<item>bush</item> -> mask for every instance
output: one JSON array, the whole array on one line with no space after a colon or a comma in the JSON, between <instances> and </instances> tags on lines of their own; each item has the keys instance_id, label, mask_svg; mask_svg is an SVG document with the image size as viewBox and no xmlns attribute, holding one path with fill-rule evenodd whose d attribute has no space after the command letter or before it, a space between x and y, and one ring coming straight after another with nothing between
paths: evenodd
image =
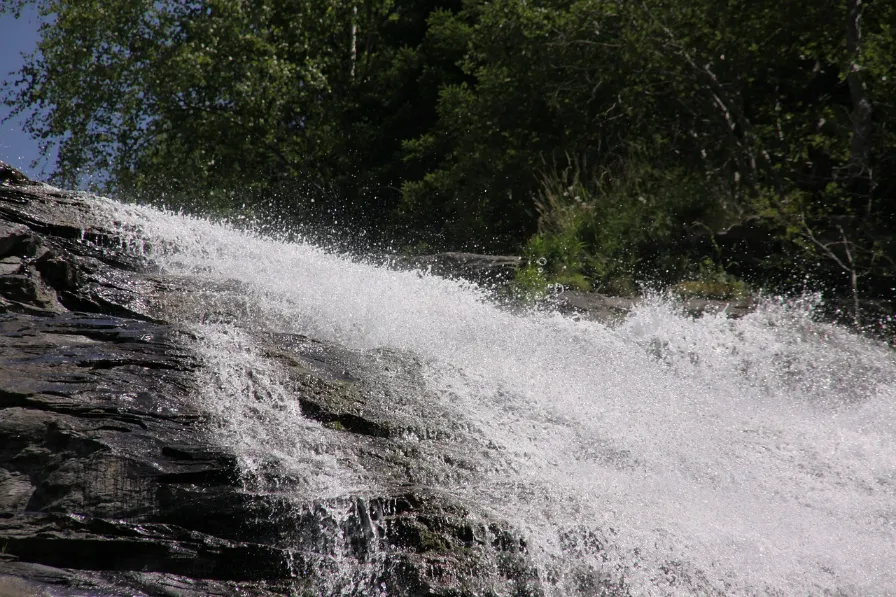
<instances>
[{"instance_id":1,"label":"bush","mask_svg":"<svg viewBox=\"0 0 896 597\"><path fill-rule=\"evenodd\" d=\"M615 294L631 294L638 284L665 285L694 277L701 278L704 271L724 272L724 264L711 248L697 246L689 247L686 240L700 229L718 227L735 220L720 197L726 197L726 192L680 169L651 165L660 161L633 150L628 159L621 160L611 168L590 170L582 160L567 155L565 166L546 169L542 177L540 191L535 201L539 216L538 232L529 240L525 250L530 263L539 264L546 282L567 284L582 289L594 288Z\"/></svg>"}]
</instances>

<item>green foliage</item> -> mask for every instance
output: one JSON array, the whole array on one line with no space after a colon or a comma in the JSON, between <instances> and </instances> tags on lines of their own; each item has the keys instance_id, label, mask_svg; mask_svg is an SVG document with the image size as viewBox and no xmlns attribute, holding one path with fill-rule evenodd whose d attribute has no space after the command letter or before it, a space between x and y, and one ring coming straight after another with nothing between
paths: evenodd
<instances>
[{"instance_id":1,"label":"green foliage","mask_svg":"<svg viewBox=\"0 0 896 597\"><path fill-rule=\"evenodd\" d=\"M751 293L750 287L742 280L730 274L710 259L705 259L699 266L698 273L686 280L673 285L670 289L673 294L684 299L696 298L705 299L726 300L747 299Z\"/></svg>"},{"instance_id":2,"label":"green foliage","mask_svg":"<svg viewBox=\"0 0 896 597\"><path fill-rule=\"evenodd\" d=\"M344 424L338 420L333 420L324 423L324 426L329 429L337 431L346 431Z\"/></svg>"},{"instance_id":3,"label":"green foliage","mask_svg":"<svg viewBox=\"0 0 896 597\"><path fill-rule=\"evenodd\" d=\"M515 299L521 302L530 302L539 300L547 296L549 283L542 266L536 262L530 262L518 270L514 279L511 284L510 288L511 296Z\"/></svg>"},{"instance_id":4,"label":"green foliage","mask_svg":"<svg viewBox=\"0 0 896 597\"><path fill-rule=\"evenodd\" d=\"M398 155L402 139L418 136L434 121L438 86L449 80L456 57L420 46L429 12L454 5L452 0L424 5L410 0L316 2L310 0L272 1L215 0L201 3L167 0L124 3L105 0L44 0L38 3L49 19L42 25L39 46L16 81L3 86L5 101L20 110L38 107L27 123L31 133L60 148L55 180L72 187L98 178L108 192L150 195L160 188L176 196L217 196L220 200L206 201L206 208L223 209L233 189L240 189L240 200L266 201L272 190L317 188L316 207L320 212L382 219L396 200L401 176L407 174ZM22 2L4 2L3 10L15 10ZM288 206L303 213L315 206ZM358 196L357 202L342 201L346 196Z\"/></svg>"},{"instance_id":5,"label":"green foliage","mask_svg":"<svg viewBox=\"0 0 896 597\"><path fill-rule=\"evenodd\" d=\"M542 261L548 280L562 283L571 275L591 281L597 288L617 293L624 289L630 289L634 280L652 283L668 283L689 275L695 261L699 263L706 257L678 246L681 236L705 221L723 222L727 216L723 202L718 199L720 191L680 171L655 169L648 154L614 168L588 169L584 163L569 157L563 169L554 166L544 174L536 205L540 215L538 233L531 238L527 246L531 261Z\"/></svg>"},{"instance_id":6,"label":"green foliage","mask_svg":"<svg viewBox=\"0 0 896 597\"><path fill-rule=\"evenodd\" d=\"M519 273L520 288L544 289L550 283L628 293L640 283L685 284L680 292L720 295L738 291L739 280L794 290L810 275L832 291L852 297L857 318L860 297L892 297L896 257L896 8L893 3L828 0L806 4L759 0L334 0L231 0L187 1L35 0L47 17L38 50L4 91L5 101L20 111L38 108L27 127L37 138L60 146L57 180L73 186L95 172L108 190L154 196L164 188L167 202L220 211L276 209L297 220L345 224L392 239L400 246L526 252L530 265ZM724 230L747 222L764 236L759 242L735 241ZM0 0L0 9L13 12L29 0Z\"/></svg>"}]
</instances>

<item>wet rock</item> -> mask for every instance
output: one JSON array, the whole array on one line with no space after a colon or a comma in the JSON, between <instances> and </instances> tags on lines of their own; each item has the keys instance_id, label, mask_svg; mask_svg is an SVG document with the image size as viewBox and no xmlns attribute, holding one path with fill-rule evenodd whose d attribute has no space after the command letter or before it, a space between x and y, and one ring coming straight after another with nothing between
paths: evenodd
<instances>
[{"instance_id":1,"label":"wet rock","mask_svg":"<svg viewBox=\"0 0 896 597\"><path fill-rule=\"evenodd\" d=\"M624 297L610 296L595 292L585 292L566 290L552 297L552 303L559 311L610 324L617 323L625 319L629 312L644 300L642 297ZM675 301L682 312L692 317L699 317L705 314L723 312L730 318L742 317L755 309L756 301L752 296L729 300L705 299L694 298Z\"/></svg>"},{"instance_id":2,"label":"wet rock","mask_svg":"<svg viewBox=\"0 0 896 597\"><path fill-rule=\"evenodd\" d=\"M9 185L24 185L35 184L18 170L7 164L1 161L0 162L0 184Z\"/></svg>"},{"instance_id":3,"label":"wet rock","mask_svg":"<svg viewBox=\"0 0 896 597\"><path fill-rule=\"evenodd\" d=\"M435 254L398 258L396 266L423 270L439 276L470 281L482 285L488 286L505 283L513 279L517 269L522 264L522 257L515 256L488 255L460 252L447 252Z\"/></svg>"},{"instance_id":4,"label":"wet rock","mask_svg":"<svg viewBox=\"0 0 896 597\"><path fill-rule=\"evenodd\" d=\"M121 250L91 211L90 199L27 181L13 171L0 167L0 480L0 594L83 595L158 594L195 595L271 594L290 574L285 551L239 533L240 521L257 515L256 503L239 497L241 485L234 456L205 443L199 425L204 414L194 407L196 360L185 346L182 330L151 318L146 301L158 282L141 272L139 260Z\"/></svg>"},{"instance_id":5,"label":"wet rock","mask_svg":"<svg viewBox=\"0 0 896 597\"><path fill-rule=\"evenodd\" d=\"M381 351L362 354L296 335L254 332L265 358L282 368L302 415L342 439L358 466L379 479L377 494L352 492L326 499L302 498L305 479L289 477L272 464L247 474L234 451L210 435L211 421L196 397L202 389L204 363L193 353L191 331L169 321L204 301L203 288L153 272L106 225L92 198L29 181L20 173L0 163L0 594L57 596L168 595L187 597L206 595L360 594L384 588L391 595L465 595L493 593L496 586L519 595L539 594L524 542L507 523L475 511L432 489L423 457L463 464L461 449L421 451L419 441L452 434L450 421L428 429L417 411L415 392L422 392L419 365L411 357ZM230 303L221 306L220 320L236 320L240 307L238 286ZM463 260L466 267L502 270L511 264ZM387 382L377 372L390 371Z\"/></svg>"},{"instance_id":6,"label":"wet rock","mask_svg":"<svg viewBox=\"0 0 896 597\"><path fill-rule=\"evenodd\" d=\"M523 263L523 258L518 256L505 256L452 252L399 258L392 265L402 268L420 269L441 277L465 280L488 287L501 288L513 280L517 270ZM617 323L624 319L630 311L642 301L642 297L609 296L598 292L586 292L570 289L562 289L549 297L545 305L560 312L610 324ZM753 296L729 300L691 298L678 300L681 311L693 317L723 311L730 317L737 318L750 312L756 307ZM741 239L742 228L734 228L728 233L731 239Z\"/></svg>"},{"instance_id":7,"label":"wet rock","mask_svg":"<svg viewBox=\"0 0 896 597\"><path fill-rule=\"evenodd\" d=\"M8 257L6 258L0 259L0 276L19 274L22 271L23 261L20 257Z\"/></svg>"}]
</instances>

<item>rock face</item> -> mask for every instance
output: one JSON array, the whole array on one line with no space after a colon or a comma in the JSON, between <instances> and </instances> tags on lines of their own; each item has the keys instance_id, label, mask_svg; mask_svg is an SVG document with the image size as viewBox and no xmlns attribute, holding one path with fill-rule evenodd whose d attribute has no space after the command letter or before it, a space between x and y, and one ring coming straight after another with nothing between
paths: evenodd
<instances>
[{"instance_id":1,"label":"rock face","mask_svg":"<svg viewBox=\"0 0 896 597\"><path fill-rule=\"evenodd\" d=\"M275 557L257 557L273 549L239 541L229 529L246 505L234 498L238 479L233 456L206 449L191 431L202 415L190 404L196 360L181 347L179 330L150 318L143 305L153 283L133 272L138 266L112 247L112 240L92 224L88 200L26 181L3 168L0 192L0 546L0 594L84 594L233 593L240 581L277 580ZM255 592L263 594L270 584L262 581Z\"/></svg>"},{"instance_id":2,"label":"rock face","mask_svg":"<svg viewBox=\"0 0 896 597\"><path fill-rule=\"evenodd\" d=\"M567 289L556 296L554 302L556 307L560 312L577 315L585 318L610 324L616 323L624 319L631 310L645 299L637 297L621 297L609 296L594 292L581 292ZM749 298L725 301L721 300L692 298L678 302L682 312L692 317L699 317L708 313L724 312L729 318L741 317L753 311L755 307L755 299Z\"/></svg>"},{"instance_id":3,"label":"rock face","mask_svg":"<svg viewBox=\"0 0 896 597\"><path fill-rule=\"evenodd\" d=\"M517 269L523 262L523 258L519 256L508 256L488 255L460 252L446 252L434 254L400 258L395 265L406 268L427 270L434 275L468 280L486 286L505 283L513 279Z\"/></svg>"},{"instance_id":4,"label":"rock face","mask_svg":"<svg viewBox=\"0 0 896 597\"><path fill-rule=\"evenodd\" d=\"M399 400L345 377L372 365L307 338L275 333L264 339L267 353L290 373L302 414L335 433L355 438L357 458L396 481L377 495L347 494L328 501L287 499L269 489L258 475L249 479L240 469L237 456L207 435L207 415L195 399L202 363L190 349L188 331L161 319L159 306L189 301L189 289L146 268L103 224L88 198L33 182L0 163L0 595L193 595L371 594L371 587L395 595L488 594L496 585L520 595L538 593L526 556L526 544L503 523L476 516L450 498L428 491L407 450L390 441L413 423L389 412L371 396Z\"/></svg>"}]
</instances>

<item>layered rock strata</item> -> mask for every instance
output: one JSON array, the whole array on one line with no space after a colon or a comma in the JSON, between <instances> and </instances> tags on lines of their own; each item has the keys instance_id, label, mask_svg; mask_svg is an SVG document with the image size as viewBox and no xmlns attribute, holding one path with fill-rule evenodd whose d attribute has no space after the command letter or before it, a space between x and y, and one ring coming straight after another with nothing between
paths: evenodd
<instances>
[{"instance_id":1,"label":"layered rock strata","mask_svg":"<svg viewBox=\"0 0 896 597\"><path fill-rule=\"evenodd\" d=\"M0 595L262 595L386 592L390 595L483 594L502 587L518 594L538 593L523 541L503 523L477 515L414 477L413 453L393 440L416 423L391 416L371 398L370 384L356 379L373 362L299 336L271 333L259 338L269 356L287 371L303 415L357 444L357 459L392 482L376 495L358 493L322 500L287 491L274 492L257 473L250 477L240 469L238 455L210 435L207 412L196 398L203 363L193 351L190 332L164 315L191 299L189 286L154 271L105 223L92 198L36 183L0 164Z\"/></svg>"}]
</instances>

